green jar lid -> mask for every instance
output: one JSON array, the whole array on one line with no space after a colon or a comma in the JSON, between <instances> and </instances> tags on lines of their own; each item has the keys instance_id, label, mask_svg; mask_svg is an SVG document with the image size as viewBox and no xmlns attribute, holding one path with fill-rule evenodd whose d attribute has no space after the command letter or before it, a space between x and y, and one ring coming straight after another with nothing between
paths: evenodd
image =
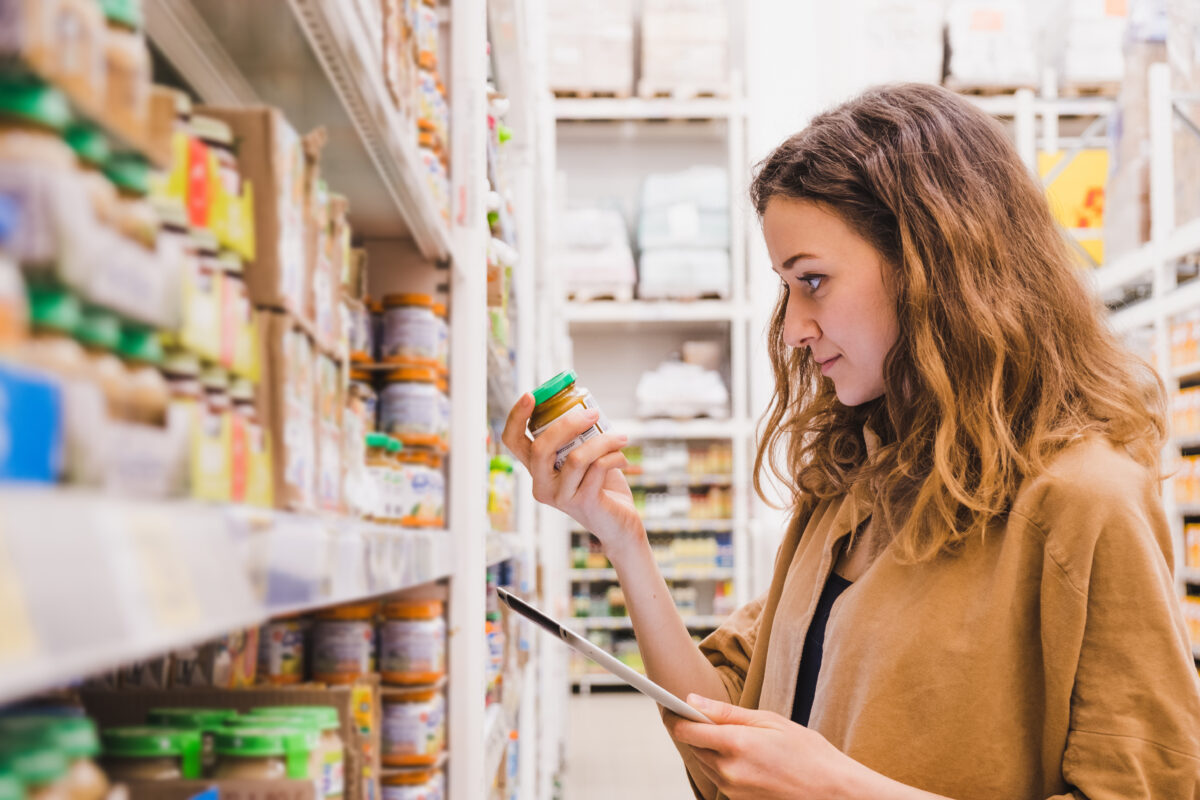
<instances>
[{"instance_id":1,"label":"green jar lid","mask_svg":"<svg viewBox=\"0 0 1200 800\"><path fill-rule=\"evenodd\" d=\"M133 30L140 30L143 22L142 9L140 0L102 0L101 5L106 19Z\"/></svg>"},{"instance_id":2,"label":"green jar lid","mask_svg":"<svg viewBox=\"0 0 1200 800\"><path fill-rule=\"evenodd\" d=\"M115 350L119 347L121 339L121 326L119 318L110 312L99 309L90 308L84 310L74 333L76 338L82 343L86 345L108 350Z\"/></svg>"},{"instance_id":3,"label":"green jar lid","mask_svg":"<svg viewBox=\"0 0 1200 800\"><path fill-rule=\"evenodd\" d=\"M207 732L219 728L227 722L237 717L237 712L232 709L175 707L151 709L147 715L147 723L155 725L186 729L194 729Z\"/></svg>"},{"instance_id":4,"label":"green jar lid","mask_svg":"<svg viewBox=\"0 0 1200 800\"><path fill-rule=\"evenodd\" d=\"M293 722L285 724L268 719L260 719L254 724L231 726L214 733L214 750L219 756L236 757L281 757L285 759L287 777L300 779L316 777L308 774L309 755L317 744L317 733L310 728L299 726ZM253 722L241 717L238 721Z\"/></svg>"},{"instance_id":5,"label":"green jar lid","mask_svg":"<svg viewBox=\"0 0 1200 800\"><path fill-rule=\"evenodd\" d=\"M96 168L103 169L111 158L111 149L107 138L104 133L94 126L86 123L77 123L69 126L63 134L64 139L77 155L81 161Z\"/></svg>"},{"instance_id":6,"label":"green jar lid","mask_svg":"<svg viewBox=\"0 0 1200 800\"><path fill-rule=\"evenodd\" d=\"M25 796L24 787L20 779L13 773L0 768L0 800L24 800Z\"/></svg>"},{"instance_id":7,"label":"green jar lid","mask_svg":"<svg viewBox=\"0 0 1200 800\"><path fill-rule=\"evenodd\" d=\"M550 379L534 390L533 394L536 404L541 404L552 397L556 394L572 385L576 382L577 376L574 370L567 370Z\"/></svg>"},{"instance_id":8,"label":"green jar lid","mask_svg":"<svg viewBox=\"0 0 1200 800\"><path fill-rule=\"evenodd\" d=\"M69 334L73 334L80 325L82 314L81 305L77 297L67 290L56 287L44 287L30 286L28 291L31 323L36 328L50 329Z\"/></svg>"},{"instance_id":9,"label":"green jar lid","mask_svg":"<svg viewBox=\"0 0 1200 800\"><path fill-rule=\"evenodd\" d=\"M498 455L491 458L489 467L490 471L510 473L514 472L514 465L511 459L502 455Z\"/></svg>"},{"instance_id":10,"label":"green jar lid","mask_svg":"<svg viewBox=\"0 0 1200 800\"><path fill-rule=\"evenodd\" d=\"M142 156L131 153L117 153L111 155L104 167L105 173L118 189L135 195L144 196L150 192L150 166Z\"/></svg>"},{"instance_id":11,"label":"green jar lid","mask_svg":"<svg viewBox=\"0 0 1200 800\"><path fill-rule=\"evenodd\" d=\"M32 77L0 77L0 117L14 118L60 132L70 123L72 116L67 98L62 92L33 78Z\"/></svg>"},{"instance_id":12,"label":"green jar lid","mask_svg":"<svg viewBox=\"0 0 1200 800\"><path fill-rule=\"evenodd\" d=\"M135 325L125 325L121 327L119 343L117 349L118 354L125 359L157 366L163 362L163 351L159 334L153 329Z\"/></svg>"},{"instance_id":13,"label":"green jar lid","mask_svg":"<svg viewBox=\"0 0 1200 800\"><path fill-rule=\"evenodd\" d=\"M296 716L291 716L284 718L267 715L252 715L248 714L229 721L224 726L227 731L240 731L246 729L258 731L273 731L280 735L291 735L300 736L308 749L314 749L319 744L320 728L311 718Z\"/></svg>"},{"instance_id":14,"label":"green jar lid","mask_svg":"<svg viewBox=\"0 0 1200 800\"><path fill-rule=\"evenodd\" d=\"M8 772L27 787L37 787L52 783L62 778L68 773L69 767L68 757L60 750L54 747L47 737L43 735L30 737L26 736L0 735L0 772Z\"/></svg>"},{"instance_id":15,"label":"green jar lid","mask_svg":"<svg viewBox=\"0 0 1200 800\"><path fill-rule=\"evenodd\" d=\"M368 447L381 448L390 450L390 437L383 433L368 433L365 438L365 442Z\"/></svg>"},{"instance_id":16,"label":"green jar lid","mask_svg":"<svg viewBox=\"0 0 1200 800\"><path fill-rule=\"evenodd\" d=\"M100 753L99 739L94 723L88 717L63 714L30 713L0 718L0 737L8 736L14 739L28 741L42 741L47 747L59 750L67 759L90 758Z\"/></svg>"},{"instance_id":17,"label":"green jar lid","mask_svg":"<svg viewBox=\"0 0 1200 800\"><path fill-rule=\"evenodd\" d=\"M323 731L340 729L340 720L337 710L330 706L265 706L252 709L247 715L252 718L267 717L285 719L291 717L309 719Z\"/></svg>"},{"instance_id":18,"label":"green jar lid","mask_svg":"<svg viewBox=\"0 0 1200 800\"><path fill-rule=\"evenodd\" d=\"M402 442L395 438L388 436L387 448L389 452L399 452L405 448Z\"/></svg>"},{"instance_id":19,"label":"green jar lid","mask_svg":"<svg viewBox=\"0 0 1200 800\"><path fill-rule=\"evenodd\" d=\"M105 756L111 758L181 758L181 775L186 779L199 778L201 759L201 735L199 731L179 728L144 726L106 728L101 734L102 749Z\"/></svg>"}]
</instances>

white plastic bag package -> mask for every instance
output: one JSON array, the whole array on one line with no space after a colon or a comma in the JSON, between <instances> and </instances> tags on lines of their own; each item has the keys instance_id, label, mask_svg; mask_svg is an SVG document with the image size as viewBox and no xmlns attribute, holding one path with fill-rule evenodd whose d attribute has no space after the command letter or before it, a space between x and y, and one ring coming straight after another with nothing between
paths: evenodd
<instances>
[{"instance_id":1,"label":"white plastic bag package","mask_svg":"<svg viewBox=\"0 0 1200 800\"><path fill-rule=\"evenodd\" d=\"M639 416L646 418L666 417L678 419L705 417L724 419L729 416L729 391L719 373L679 361L666 361L651 371L642 374L636 389L636 397Z\"/></svg>"},{"instance_id":2,"label":"white plastic bag package","mask_svg":"<svg viewBox=\"0 0 1200 800\"><path fill-rule=\"evenodd\" d=\"M662 247L687 247L728 248L730 239L729 198L727 173L722 168L697 166L677 173L655 173L648 176L643 184L638 234L639 248L643 250Z\"/></svg>"},{"instance_id":3,"label":"white plastic bag package","mask_svg":"<svg viewBox=\"0 0 1200 800\"><path fill-rule=\"evenodd\" d=\"M560 212L556 235L556 260L564 274L567 295L583 301L607 297L623 301L632 299L636 278L636 271L624 221L619 211L608 209L577 209Z\"/></svg>"},{"instance_id":4,"label":"white plastic bag package","mask_svg":"<svg viewBox=\"0 0 1200 800\"><path fill-rule=\"evenodd\" d=\"M692 300L704 298L727 298L730 292L731 280L731 265L728 251L719 249L673 248L645 250L640 258L638 294L643 299L678 300Z\"/></svg>"}]
</instances>

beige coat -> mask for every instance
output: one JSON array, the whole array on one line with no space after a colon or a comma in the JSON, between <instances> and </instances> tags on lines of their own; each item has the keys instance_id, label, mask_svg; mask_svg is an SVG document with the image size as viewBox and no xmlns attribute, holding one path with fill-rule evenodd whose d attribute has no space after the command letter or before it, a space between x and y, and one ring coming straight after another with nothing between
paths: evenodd
<instances>
[{"instance_id":1,"label":"beige coat","mask_svg":"<svg viewBox=\"0 0 1200 800\"><path fill-rule=\"evenodd\" d=\"M1056 458L1047 472L1022 486L1010 515L985 536L971 540L961 552L922 565L902 565L886 549L836 603L830 615L810 726L850 757L900 782L953 798L1083 798L1109 800L1200 798L1200 687L1173 579L1172 544L1161 503L1159 482L1125 453L1095 438L1077 443ZM857 488L845 497L821 503L807 519L796 520L781 544L769 593L739 610L700 646L722 676L731 702L790 716L805 633L842 539L871 513L870 493ZM720 797L683 753L698 798Z\"/></svg>"}]
</instances>

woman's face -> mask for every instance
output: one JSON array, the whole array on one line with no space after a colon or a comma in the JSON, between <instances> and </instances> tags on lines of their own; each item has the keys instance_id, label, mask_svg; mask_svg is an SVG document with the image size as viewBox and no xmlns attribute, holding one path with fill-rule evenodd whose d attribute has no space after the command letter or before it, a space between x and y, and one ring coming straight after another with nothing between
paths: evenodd
<instances>
[{"instance_id":1,"label":"woman's face","mask_svg":"<svg viewBox=\"0 0 1200 800\"><path fill-rule=\"evenodd\" d=\"M883 367L886 355L898 339L899 329L893 293L885 287L884 270L889 268L879 253L834 213L811 201L776 196L769 200L763 215L764 236L772 264L788 291L783 341L791 348L807 348L825 376L833 381L839 402L854 407L884 395Z\"/></svg>"}]
</instances>

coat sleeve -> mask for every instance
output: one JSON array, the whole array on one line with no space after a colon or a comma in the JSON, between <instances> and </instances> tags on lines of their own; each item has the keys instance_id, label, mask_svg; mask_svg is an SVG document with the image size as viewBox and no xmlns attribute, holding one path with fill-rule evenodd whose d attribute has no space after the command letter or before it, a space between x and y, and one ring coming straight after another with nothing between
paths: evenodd
<instances>
[{"instance_id":1,"label":"coat sleeve","mask_svg":"<svg viewBox=\"0 0 1200 800\"><path fill-rule=\"evenodd\" d=\"M1041 626L1047 681L1046 696L1070 697L1069 727L1062 759L1062 778L1069 791L1054 798L1064 800L1138 800L1142 798L1200 798L1200 686L1174 582L1171 539L1156 480L1146 474L1123 474L1120 480L1049 487L1038 522L1046 538L1046 568L1043 572Z\"/></svg>"}]
</instances>

